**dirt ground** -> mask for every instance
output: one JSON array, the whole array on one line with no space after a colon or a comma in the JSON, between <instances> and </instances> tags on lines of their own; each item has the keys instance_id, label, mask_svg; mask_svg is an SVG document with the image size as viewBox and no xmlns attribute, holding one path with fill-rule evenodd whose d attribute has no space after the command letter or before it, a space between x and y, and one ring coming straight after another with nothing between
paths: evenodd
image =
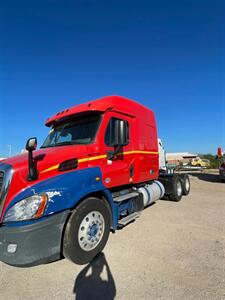
<instances>
[{"instance_id":1,"label":"dirt ground","mask_svg":"<svg viewBox=\"0 0 225 300\"><path fill-rule=\"evenodd\" d=\"M0 263L0 300L27 299L106 299L125 299L129 300L136 299L225 299L225 184L219 182L217 174L196 174L191 175L192 190L190 195L184 198L178 203L167 201L160 201L143 211L141 217L131 224L114 234L111 234L103 255L87 266L78 266L64 259L60 261L46 265L24 269L16 268Z\"/></svg>"}]
</instances>

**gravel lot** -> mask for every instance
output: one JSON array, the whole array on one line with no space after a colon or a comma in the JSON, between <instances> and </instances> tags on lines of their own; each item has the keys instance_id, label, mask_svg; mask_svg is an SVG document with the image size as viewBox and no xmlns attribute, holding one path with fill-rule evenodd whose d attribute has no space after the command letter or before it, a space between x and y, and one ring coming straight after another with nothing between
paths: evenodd
<instances>
[{"instance_id":1,"label":"gravel lot","mask_svg":"<svg viewBox=\"0 0 225 300\"><path fill-rule=\"evenodd\" d=\"M83 299L147 299L225 299L225 184L218 182L218 175L208 174L193 174L191 178L192 188L191 194L178 203L166 201L160 201L143 211L140 218L115 234L111 234L103 255L87 266L77 266L64 259L60 261L46 265L24 269L16 268L0 263L0 299Z\"/></svg>"}]
</instances>

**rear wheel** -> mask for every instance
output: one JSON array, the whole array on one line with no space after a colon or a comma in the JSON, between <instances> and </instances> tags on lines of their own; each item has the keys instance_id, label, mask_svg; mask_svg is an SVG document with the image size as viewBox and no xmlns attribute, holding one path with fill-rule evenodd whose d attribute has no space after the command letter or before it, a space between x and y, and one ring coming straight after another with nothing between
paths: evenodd
<instances>
[{"instance_id":1,"label":"rear wheel","mask_svg":"<svg viewBox=\"0 0 225 300\"><path fill-rule=\"evenodd\" d=\"M182 174L181 177L182 183L183 195L188 195L190 192L190 179L188 175L189 174Z\"/></svg>"},{"instance_id":2,"label":"rear wheel","mask_svg":"<svg viewBox=\"0 0 225 300\"><path fill-rule=\"evenodd\" d=\"M177 202L181 200L183 192L182 183L181 178L179 176L175 176L172 184L173 184L172 192L169 196L169 198L171 201L175 201Z\"/></svg>"},{"instance_id":3,"label":"rear wheel","mask_svg":"<svg viewBox=\"0 0 225 300\"><path fill-rule=\"evenodd\" d=\"M66 226L63 241L63 255L70 260L77 264L85 264L91 261L98 253L102 251L108 239L109 234L110 230L111 220L111 213L110 208L108 204L105 200L96 198L90 197L81 202L72 214Z\"/></svg>"}]
</instances>

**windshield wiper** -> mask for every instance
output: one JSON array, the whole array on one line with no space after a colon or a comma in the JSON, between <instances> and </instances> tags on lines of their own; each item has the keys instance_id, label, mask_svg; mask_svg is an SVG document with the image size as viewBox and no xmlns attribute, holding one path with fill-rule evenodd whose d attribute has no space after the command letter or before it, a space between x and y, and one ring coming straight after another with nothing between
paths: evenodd
<instances>
[{"instance_id":1,"label":"windshield wiper","mask_svg":"<svg viewBox=\"0 0 225 300\"><path fill-rule=\"evenodd\" d=\"M49 145L47 146L42 146L40 147L41 149L44 148L54 147L56 145Z\"/></svg>"},{"instance_id":2,"label":"windshield wiper","mask_svg":"<svg viewBox=\"0 0 225 300\"><path fill-rule=\"evenodd\" d=\"M39 148L45 148L54 147L68 145L85 144L84 145L86 144L82 142L60 142L62 143L58 143L46 146L42 146Z\"/></svg>"},{"instance_id":3,"label":"windshield wiper","mask_svg":"<svg viewBox=\"0 0 225 300\"><path fill-rule=\"evenodd\" d=\"M62 142L54 144L53 146L58 146L69 145L73 145L73 143L68 141L64 141L66 142Z\"/></svg>"},{"instance_id":4,"label":"windshield wiper","mask_svg":"<svg viewBox=\"0 0 225 300\"><path fill-rule=\"evenodd\" d=\"M68 145L73 145L73 143L69 142L62 142L60 143L53 144L49 145L39 147L41 148L45 148L54 147Z\"/></svg>"}]
</instances>

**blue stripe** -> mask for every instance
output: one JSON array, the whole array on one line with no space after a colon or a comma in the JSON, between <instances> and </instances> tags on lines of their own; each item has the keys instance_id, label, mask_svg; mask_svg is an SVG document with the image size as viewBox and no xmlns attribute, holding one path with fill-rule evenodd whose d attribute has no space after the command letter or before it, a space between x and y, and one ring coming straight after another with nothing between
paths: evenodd
<instances>
[{"instance_id":1,"label":"blue stripe","mask_svg":"<svg viewBox=\"0 0 225 300\"><path fill-rule=\"evenodd\" d=\"M5 213L16 203L22 200L35 194L46 193L50 195L47 206L44 213L44 217L54 214L67 209L71 209L79 203L81 199L87 196L92 193L97 192L103 192L111 208L112 212L112 225L115 229L117 224L118 218L117 209L113 201L111 194L107 188L103 185L102 181L102 175L101 171L99 167L95 167L93 168L88 168L81 170L77 170L65 173L49 178L30 187L23 191L19 194L12 200ZM24 222L27 224L35 222L32 220ZM100 177L101 179L100 181L96 181L96 177ZM41 220L42 218L38 219Z\"/></svg>"}]
</instances>

